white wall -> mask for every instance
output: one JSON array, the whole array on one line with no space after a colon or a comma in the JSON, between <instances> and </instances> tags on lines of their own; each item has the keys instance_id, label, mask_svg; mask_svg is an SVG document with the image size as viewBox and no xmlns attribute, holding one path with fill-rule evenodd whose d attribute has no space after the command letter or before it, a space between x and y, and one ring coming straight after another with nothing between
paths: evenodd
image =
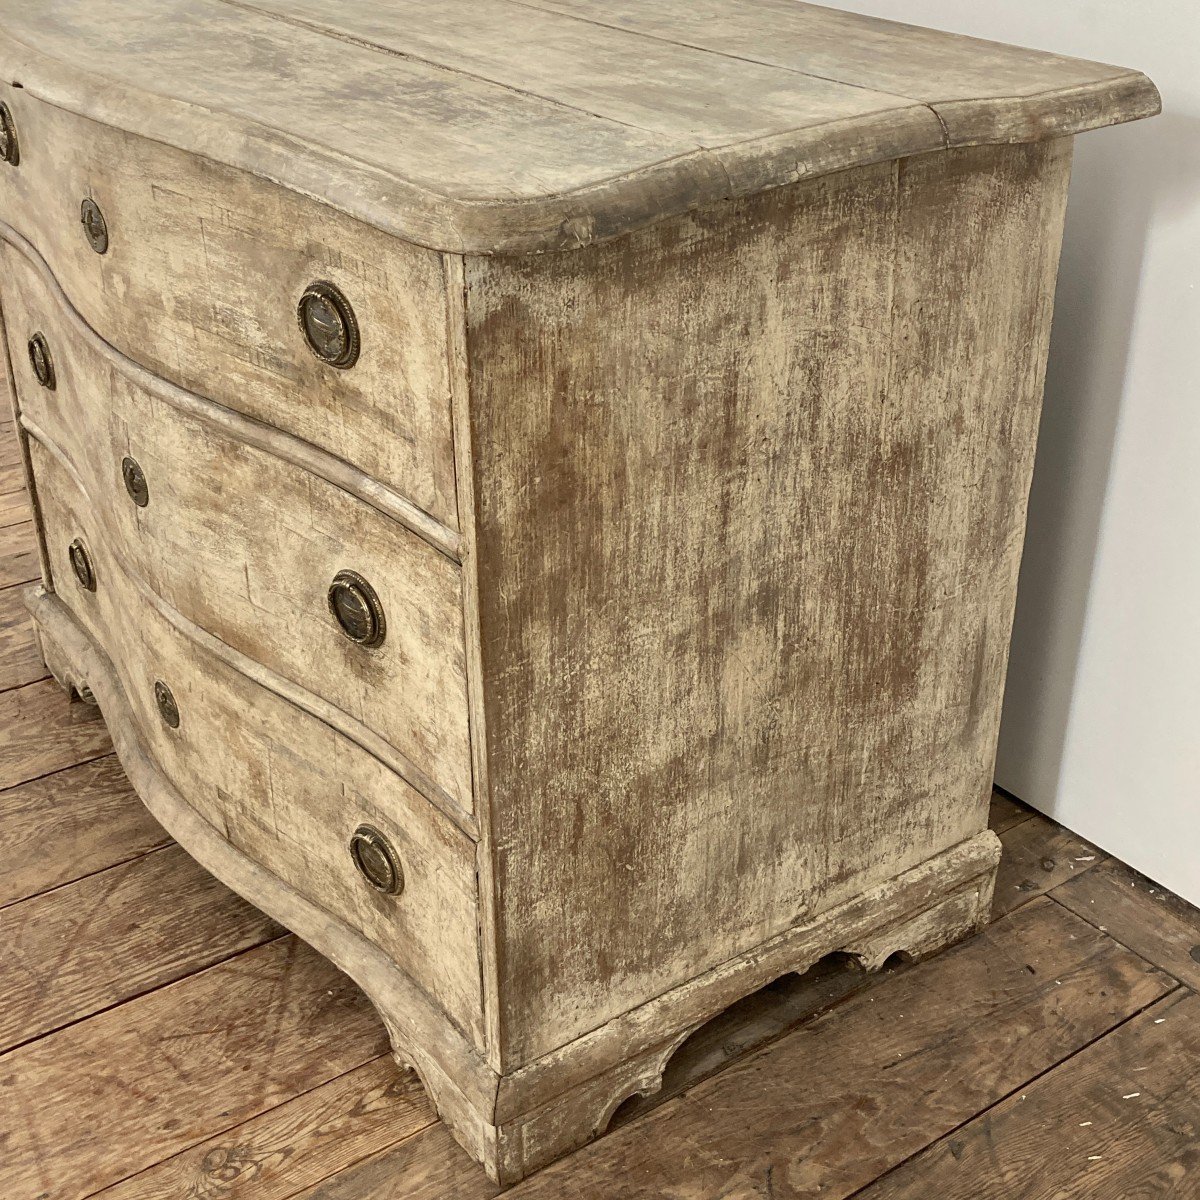
<instances>
[{"instance_id":1,"label":"white wall","mask_svg":"<svg viewBox=\"0 0 1200 1200\"><path fill-rule=\"evenodd\" d=\"M1085 134L1078 138L998 763L996 782L1196 904L1200 904L1200 10L1195 0L1000 0L978 5L954 0L851 0L836 7L1143 69L1163 92L1164 114L1149 121Z\"/></svg>"}]
</instances>

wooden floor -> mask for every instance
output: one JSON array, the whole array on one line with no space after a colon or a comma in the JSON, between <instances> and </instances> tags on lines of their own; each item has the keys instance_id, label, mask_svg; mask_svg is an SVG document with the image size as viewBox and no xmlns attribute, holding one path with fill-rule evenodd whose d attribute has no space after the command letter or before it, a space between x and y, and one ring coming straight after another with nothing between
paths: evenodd
<instances>
[{"instance_id":1,"label":"wooden floor","mask_svg":"<svg viewBox=\"0 0 1200 1200\"><path fill-rule=\"evenodd\" d=\"M19 597L37 561L11 427L0 431L0 1061L0 1200L393 1200L481 1200L498 1192L438 1124L416 1079L390 1062L383 1027L354 985L302 944L216 883L171 843L129 790L95 710L69 701L44 674ZM1005 845L993 924L985 934L924 964L895 966L868 978L835 961L770 986L695 1035L671 1064L662 1096L619 1114L606 1138L511 1190L512 1197L695 1200L810 1196L955 1199L1200 1197L1200 914L1066 831L998 795L992 820Z\"/></svg>"}]
</instances>

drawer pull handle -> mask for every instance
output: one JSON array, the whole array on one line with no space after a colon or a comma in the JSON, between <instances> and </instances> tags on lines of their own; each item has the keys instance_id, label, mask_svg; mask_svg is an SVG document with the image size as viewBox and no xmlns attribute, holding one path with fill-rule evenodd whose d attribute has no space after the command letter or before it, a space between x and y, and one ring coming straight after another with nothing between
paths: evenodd
<instances>
[{"instance_id":1,"label":"drawer pull handle","mask_svg":"<svg viewBox=\"0 0 1200 1200\"><path fill-rule=\"evenodd\" d=\"M163 722L172 729L178 728L180 724L180 714L178 706L171 690L163 681L157 680L154 685L154 695L158 711Z\"/></svg>"},{"instance_id":2,"label":"drawer pull handle","mask_svg":"<svg viewBox=\"0 0 1200 1200\"><path fill-rule=\"evenodd\" d=\"M383 608L376 592L366 580L355 572L346 570L336 575L328 591L328 605L343 634L353 642L368 648L376 647L383 643L386 635L386 623Z\"/></svg>"},{"instance_id":3,"label":"drawer pull handle","mask_svg":"<svg viewBox=\"0 0 1200 1200\"><path fill-rule=\"evenodd\" d=\"M88 592L96 592L96 578L90 556L85 546L81 540L77 538L68 547L68 557L73 572L80 586Z\"/></svg>"},{"instance_id":4,"label":"drawer pull handle","mask_svg":"<svg viewBox=\"0 0 1200 1200\"><path fill-rule=\"evenodd\" d=\"M83 199L81 206L81 220L90 246L98 254L105 254L109 247L109 236L105 218L99 206L91 197Z\"/></svg>"},{"instance_id":5,"label":"drawer pull handle","mask_svg":"<svg viewBox=\"0 0 1200 1200\"><path fill-rule=\"evenodd\" d=\"M11 112L7 104L0 102L0 159L14 166L18 166L20 159L19 142Z\"/></svg>"},{"instance_id":6,"label":"drawer pull handle","mask_svg":"<svg viewBox=\"0 0 1200 1200\"><path fill-rule=\"evenodd\" d=\"M306 288L299 301L297 315L300 328L312 353L323 362L340 369L348 369L358 360L360 349L359 327L352 307L340 289L326 281L316 281Z\"/></svg>"},{"instance_id":7,"label":"drawer pull handle","mask_svg":"<svg viewBox=\"0 0 1200 1200\"><path fill-rule=\"evenodd\" d=\"M53 361L47 340L41 332L37 332L28 340L28 355L35 377L40 385L49 390L56 390L56 376Z\"/></svg>"},{"instance_id":8,"label":"drawer pull handle","mask_svg":"<svg viewBox=\"0 0 1200 1200\"><path fill-rule=\"evenodd\" d=\"M147 482L143 470L133 457L125 456L121 464L122 476L126 490L134 504L143 508L147 506L149 498Z\"/></svg>"},{"instance_id":9,"label":"drawer pull handle","mask_svg":"<svg viewBox=\"0 0 1200 1200\"><path fill-rule=\"evenodd\" d=\"M379 892L390 895L399 895L404 889L404 877L399 857L389 840L375 827L363 823L355 830L350 840L350 850L355 865L368 884Z\"/></svg>"}]
</instances>

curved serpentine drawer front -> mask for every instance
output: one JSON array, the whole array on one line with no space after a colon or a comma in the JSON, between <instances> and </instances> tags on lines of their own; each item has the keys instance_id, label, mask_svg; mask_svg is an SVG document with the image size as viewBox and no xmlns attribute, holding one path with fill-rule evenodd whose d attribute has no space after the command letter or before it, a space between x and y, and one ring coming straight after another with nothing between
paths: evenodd
<instances>
[{"instance_id":1,"label":"curved serpentine drawer front","mask_svg":"<svg viewBox=\"0 0 1200 1200\"><path fill-rule=\"evenodd\" d=\"M55 592L112 660L145 749L178 792L227 840L312 901L349 923L381 948L479 1042L480 985L477 953L474 843L378 760L320 721L259 686L225 663L204 636L181 632L112 556L107 533L68 469L35 440L29 447L43 513L51 579ZM356 867L349 844L360 825L380 831L394 850L403 887L398 894L383 894L368 884Z\"/></svg>"},{"instance_id":2,"label":"curved serpentine drawer front","mask_svg":"<svg viewBox=\"0 0 1200 1200\"><path fill-rule=\"evenodd\" d=\"M229 415L217 406L154 380L105 346L68 311L41 266L10 245L0 247L4 270L3 299L14 377L28 432L67 462L86 492L87 504L122 570L134 574L185 620L199 626L250 660L248 670L372 750L456 819L464 820L472 807L460 569L439 551L363 501L275 453L248 444L220 422ZM381 644L371 647L350 640L330 609L329 590L336 577L354 572L352 603L370 587L382 618ZM54 379L39 381L34 361L40 356L51 364Z\"/></svg>"},{"instance_id":3,"label":"curved serpentine drawer front","mask_svg":"<svg viewBox=\"0 0 1200 1200\"><path fill-rule=\"evenodd\" d=\"M319 446L397 492L447 527L457 528L449 390L444 279L440 255L399 241L268 182L70 113L13 89L7 101L20 142L20 168L0 172L0 213L44 254L75 308L105 341L160 376ZM358 326L359 356L350 367L330 366L311 351L298 323L298 302L313 283L332 283L343 293Z\"/></svg>"}]
</instances>

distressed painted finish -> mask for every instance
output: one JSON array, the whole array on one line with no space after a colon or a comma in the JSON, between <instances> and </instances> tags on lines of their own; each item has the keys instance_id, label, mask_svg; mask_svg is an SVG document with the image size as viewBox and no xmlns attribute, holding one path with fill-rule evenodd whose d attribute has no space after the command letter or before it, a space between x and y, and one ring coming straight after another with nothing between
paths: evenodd
<instances>
[{"instance_id":1,"label":"distressed painted finish","mask_svg":"<svg viewBox=\"0 0 1200 1200\"><path fill-rule=\"evenodd\" d=\"M504 973L500 981L505 1054L520 1065L795 923L984 828L1069 165L1068 141L951 152L844 173L562 257L471 262L467 289L486 717Z\"/></svg>"},{"instance_id":2,"label":"distressed painted finish","mask_svg":"<svg viewBox=\"0 0 1200 1200\"><path fill-rule=\"evenodd\" d=\"M781 0L674 0L654 7L575 0L315 4L309 0L47 0L33 17L19 0L0 0L0 91L21 145L20 163L0 164L0 252L8 379L33 485L44 582L28 597L48 668L65 687L97 699L132 784L170 834L223 881L318 948L364 987L453 1132L497 1181L513 1181L595 1136L630 1095L655 1091L673 1051L701 1024L743 995L838 952L874 971L895 953L925 956L981 927L991 906L999 847L985 822L1074 132L1152 114L1158 95L1140 72L936 34ZM362 359L342 372L309 356L294 315L299 292L315 278L340 285L360 319ZM377 586L389 621L384 647L370 652L342 640L323 603L330 577L349 567ZM365 821L392 839L405 875L400 896L379 895L354 870L347 839ZM24 348L36 328L53 348L57 387L40 387ZM78 225L83 195L105 210L110 246L96 255ZM118 468L127 453L146 471L150 506L131 504ZM77 536L92 553L97 590L79 587L65 556ZM171 685L181 722L168 728L154 703L155 679Z\"/></svg>"},{"instance_id":3,"label":"distressed painted finish","mask_svg":"<svg viewBox=\"0 0 1200 1200\"><path fill-rule=\"evenodd\" d=\"M96 513L63 465L35 440L31 449L51 568L48 583L97 643L107 648L140 740L166 777L223 837L298 892L323 906L380 946L401 969L416 977L459 1026L479 1036L481 998L476 946L474 855L472 842L404 781L346 737L247 678L222 656L220 642L198 630L181 631L150 598L146 586L124 571L112 554ZM346 849L353 830L363 821L382 829L397 847L405 868L405 890L396 900L364 886ZM78 585L66 554L75 537L86 544L98 578L95 593ZM156 707L154 687L158 679L170 686L181 715L178 729L167 728ZM92 685L87 676L72 676L51 660L64 682Z\"/></svg>"},{"instance_id":4,"label":"distressed painted finish","mask_svg":"<svg viewBox=\"0 0 1200 1200\"><path fill-rule=\"evenodd\" d=\"M37 89L3 87L0 98L11 108L22 146L20 168L0 173L0 219L19 230L47 260L72 304L103 339L154 373L332 453L403 499L415 523L423 514L452 530L456 523L441 265L437 255L340 216L328 207L212 161L70 113L36 99ZM353 371L332 371L311 354L299 329L295 310L302 292L313 280L330 280L348 296L364 331L361 358ZM86 195L98 201L108 226L109 250L102 256L92 251L80 223L80 203Z\"/></svg>"},{"instance_id":5,"label":"distressed painted finish","mask_svg":"<svg viewBox=\"0 0 1200 1200\"><path fill-rule=\"evenodd\" d=\"M453 252L516 252L575 247L717 201L860 164L952 145L1032 140L1147 116L1158 110L1158 93L1141 72L921 30L788 0L683 0L623 7L591 2L447 4L432 0L357 1L333 6L273 0L45 0L0 0L0 55L6 74L53 104L289 185L412 242Z\"/></svg>"},{"instance_id":6,"label":"distressed painted finish","mask_svg":"<svg viewBox=\"0 0 1200 1200\"><path fill-rule=\"evenodd\" d=\"M377 755L460 823L470 826L471 790L460 574L455 562L369 504L264 447L249 445L218 422L223 409L145 377L73 316L33 258L0 240L6 320L23 425L77 476L125 572L138 576L183 622L200 627L267 672L275 687ZM384 608L389 633L382 646L367 653L344 637L327 607L330 580L342 569L353 569L372 582ZM24 345L33 331L43 332L55 360L56 389L39 387ZM127 494L120 468L125 455L137 460L147 481L149 504L139 508Z\"/></svg>"}]
</instances>

